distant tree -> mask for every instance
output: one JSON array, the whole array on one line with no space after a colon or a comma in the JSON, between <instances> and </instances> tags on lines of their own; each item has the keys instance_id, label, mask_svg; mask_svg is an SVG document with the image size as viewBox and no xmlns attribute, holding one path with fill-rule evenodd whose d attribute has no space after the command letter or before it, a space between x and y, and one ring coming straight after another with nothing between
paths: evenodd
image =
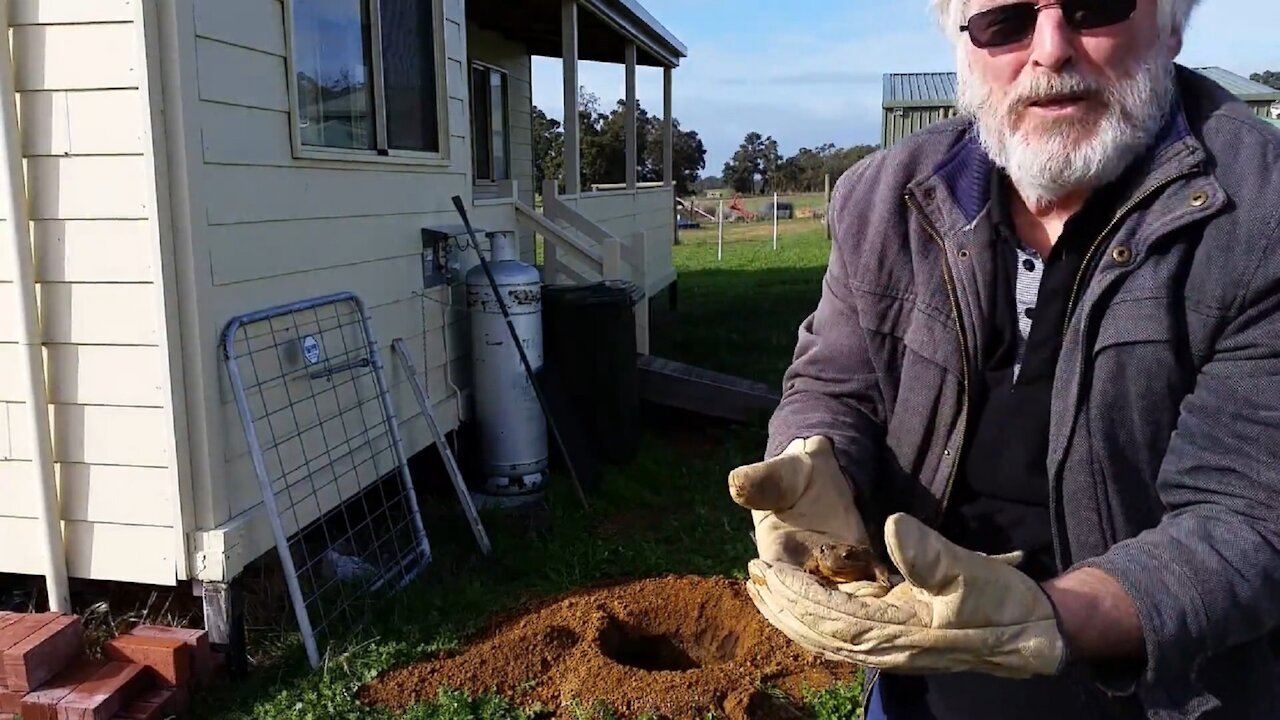
<instances>
[{"instance_id":1,"label":"distant tree","mask_svg":"<svg viewBox=\"0 0 1280 720\"><path fill-rule=\"evenodd\" d=\"M1275 89L1280 90L1280 71L1270 70L1250 75L1250 79L1268 86Z\"/></svg>"},{"instance_id":2,"label":"distant tree","mask_svg":"<svg viewBox=\"0 0 1280 720\"><path fill-rule=\"evenodd\" d=\"M842 148L827 142L815 149L802 148L794 155L783 160L779 167L774 189L783 192L818 192L823 190L828 176L833 182L847 169L877 150L879 146L865 145Z\"/></svg>"},{"instance_id":3,"label":"distant tree","mask_svg":"<svg viewBox=\"0 0 1280 720\"><path fill-rule=\"evenodd\" d=\"M580 161L583 185L626 182L626 103L620 99L607 114L602 110L599 97L581 88L579 100ZM673 121L673 183L678 193L689 194L705 166L706 148L696 132L682 129L676 117ZM650 115L642 106L637 105L637 181L650 182L663 180L663 119ZM535 163L535 176L541 167L541 178L563 176L564 135L559 123L535 107L533 124Z\"/></svg>"},{"instance_id":4,"label":"distant tree","mask_svg":"<svg viewBox=\"0 0 1280 720\"><path fill-rule=\"evenodd\" d=\"M706 147L696 131L682 129L678 118L673 118L673 183L677 195L690 195L706 166ZM640 173L640 181L652 182L661 180L663 171L663 118L649 117L646 124L638 123L641 138L648 138L641 143L640 154L643 166Z\"/></svg>"},{"instance_id":5,"label":"distant tree","mask_svg":"<svg viewBox=\"0 0 1280 720\"><path fill-rule=\"evenodd\" d=\"M725 165L723 171L723 178L726 185L738 193L746 194L755 193L757 180L765 174L764 159L766 148L766 140L760 133L752 131L747 134L739 148Z\"/></svg>"},{"instance_id":6,"label":"distant tree","mask_svg":"<svg viewBox=\"0 0 1280 720\"><path fill-rule=\"evenodd\" d=\"M545 180L549 178L559 178L563 173L563 154L564 134L560 121L549 117L536 105L533 109L532 130L535 191L540 193Z\"/></svg>"},{"instance_id":7,"label":"distant tree","mask_svg":"<svg viewBox=\"0 0 1280 720\"><path fill-rule=\"evenodd\" d=\"M781 165L782 161L777 141L770 135L764 141L760 149L760 157L761 193L771 193L774 189L775 177Z\"/></svg>"}]
</instances>

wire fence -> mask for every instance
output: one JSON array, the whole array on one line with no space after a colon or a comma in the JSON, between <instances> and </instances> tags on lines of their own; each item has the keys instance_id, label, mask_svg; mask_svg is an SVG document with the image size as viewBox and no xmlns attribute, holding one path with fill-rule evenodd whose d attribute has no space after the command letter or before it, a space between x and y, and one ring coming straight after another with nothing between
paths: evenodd
<instances>
[{"instance_id":1,"label":"wire fence","mask_svg":"<svg viewBox=\"0 0 1280 720\"><path fill-rule=\"evenodd\" d=\"M320 667L321 650L344 632L363 624L376 597L403 587L431 561L430 553L380 355L363 301L351 293L341 293L234 317L223 334L222 351L246 440L285 575L300 632L312 667Z\"/></svg>"}]
</instances>

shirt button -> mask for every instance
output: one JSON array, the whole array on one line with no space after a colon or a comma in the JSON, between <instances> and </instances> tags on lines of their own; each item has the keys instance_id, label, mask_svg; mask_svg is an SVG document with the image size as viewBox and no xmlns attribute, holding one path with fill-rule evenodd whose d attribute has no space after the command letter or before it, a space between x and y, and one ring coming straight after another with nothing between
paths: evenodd
<instances>
[{"instance_id":1,"label":"shirt button","mask_svg":"<svg viewBox=\"0 0 1280 720\"><path fill-rule=\"evenodd\" d=\"M1034 307L1029 307L1024 310L1025 316L1029 319L1034 319L1036 308Z\"/></svg>"},{"instance_id":2,"label":"shirt button","mask_svg":"<svg viewBox=\"0 0 1280 720\"><path fill-rule=\"evenodd\" d=\"M1190 204L1194 207L1200 207L1206 204L1209 198L1208 194L1202 191L1198 191L1193 193L1190 199Z\"/></svg>"},{"instance_id":3,"label":"shirt button","mask_svg":"<svg viewBox=\"0 0 1280 720\"><path fill-rule=\"evenodd\" d=\"M1034 261L1030 259L1024 259L1023 266L1026 271L1031 272L1035 270L1036 266Z\"/></svg>"}]
</instances>

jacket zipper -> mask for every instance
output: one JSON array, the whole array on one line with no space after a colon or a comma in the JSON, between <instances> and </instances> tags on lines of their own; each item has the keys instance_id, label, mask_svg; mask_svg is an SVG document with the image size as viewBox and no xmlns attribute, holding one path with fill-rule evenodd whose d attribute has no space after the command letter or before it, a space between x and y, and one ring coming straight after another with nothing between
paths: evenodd
<instances>
[{"instance_id":1,"label":"jacket zipper","mask_svg":"<svg viewBox=\"0 0 1280 720\"><path fill-rule=\"evenodd\" d=\"M1119 222L1136 206L1156 192L1178 180L1197 173L1195 170L1188 170L1172 176L1163 181L1152 186L1124 206L1120 210L1088 249L1083 261L1077 274L1067 306L1062 335L1066 337L1083 279L1095 253L1105 239L1114 229Z\"/></svg>"},{"instance_id":2,"label":"jacket zipper","mask_svg":"<svg viewBox=\"0 0 1280 720\"><path fill-rule=\"evenodd\" d=\"M969 353L968 341L964 329L960 309L958 294L947 256L947 251L944 241L913 195L909 192L904 194L905 201L920 217L927 232L939 246L942 252L942 266L944 283L947 288L955 325L961 348L962 380L962 417L958 444L954 451L955 458L947 479L936 522L941 523L947 508L965 444L965 435L967 431L970 388Z\"/></svg>"},{"instance_id":3,"label":"jacket zipper","mask_svg":"<svg viewBox=\"0 0 1280 720\"><path fill-rule=\"evenodd\" d=\"M1171 184L1186 177L1197 174L1198 169L1180 172L1150 187L1122 207L1088 249L1076 277L1068 300L1062 333L1064 344L1067 335L1084 278L1095 254L1098 249L1119 223L1132 209L1152 195ZM1058 497L1059 484L1055 478L1050 478L1050 499L1052 515L1050 527L1055 559L1059 572L1064 572L1069 563L1062 555L1059 528L1059 513L1063 512Z\"/></svg>"}]
</instances>

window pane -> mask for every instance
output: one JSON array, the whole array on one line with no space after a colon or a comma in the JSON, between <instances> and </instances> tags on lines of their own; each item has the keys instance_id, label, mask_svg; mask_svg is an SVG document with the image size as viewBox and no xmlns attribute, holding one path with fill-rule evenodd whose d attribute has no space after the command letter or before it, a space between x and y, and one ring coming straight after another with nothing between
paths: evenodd
<instances>
[{"instance_id":1,"label":"window pane","mask_svg":"<svg viewBox=\"0 0 1280 720\"><path fill-rule=\"evenodd\" d=\"M297 76L301 142L306 145L362 149L374 149L374 125L371 64L370 21L365 0L294 0L294 60Z\"/></svg>"},{"instance_id":2,"label":"window pane","mask_svg":"<svg viewBox=\"0 0 1280 720\"><path fill-rule=\"evenodd\" d=\"M490 97L493 156L493 164L495 179L504 180L508 178L506 113L505 73L490 71Z\"/></svg>"},{"instance_id":3,"label":"window pane","mask_svg":"<svg viewBox=\"0 0 1280 720\"><path fill-rule=\"evenodd\" d=\"M387 106L386 116L388 148L435 152L440 150L438 126L432 0L380 0L381 15L384 88Z\"/></svg>"},{"instance_id":4,"label":"window pane","mask_svg":"<svg viewBox=\"0 0 1280 720\"><path fill-rule=\"evenodd\" d=\"M491 166L491 133L490 126L491 114L489 109L488 72L486 68L473 66L471 70L471 86L470 90L471 104L473 151L473 163L475 178L481 180L494 180Z\"/></svg>"}]
</instances>

